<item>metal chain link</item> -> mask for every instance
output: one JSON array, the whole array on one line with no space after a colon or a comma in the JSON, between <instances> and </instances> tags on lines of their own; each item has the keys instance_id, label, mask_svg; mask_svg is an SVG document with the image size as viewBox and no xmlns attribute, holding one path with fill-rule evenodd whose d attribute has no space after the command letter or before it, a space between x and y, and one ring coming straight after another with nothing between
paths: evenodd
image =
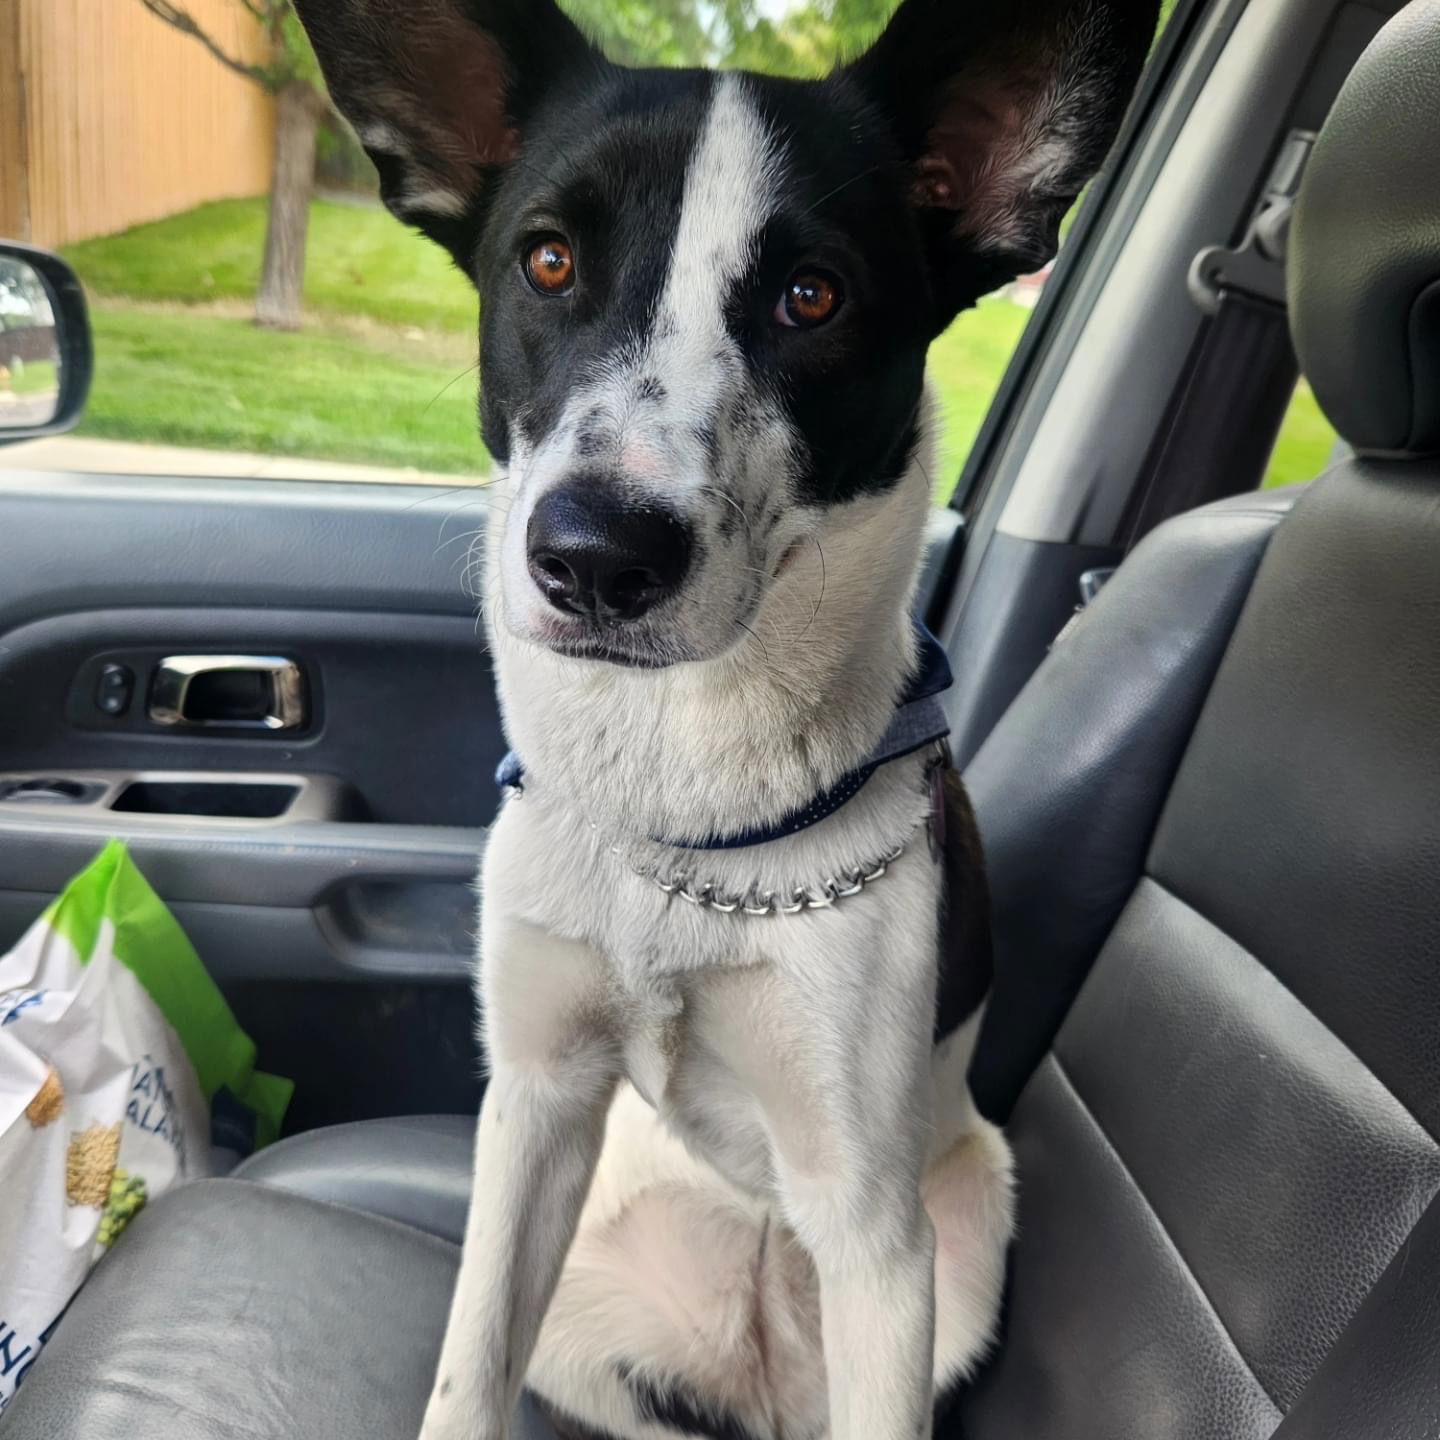
<instances>
[{"instance_id":1,"label":"metal chain link","mask_svg":"<svg viewBox=\"0 0 1440 1440\"><path fill-rule=\"evenodd\" d=\"M840 901L860 894L866 887L882 878L906 850L909 841L903 841L872 864L826 879L818 890L796 888L783 896L773 891L752 890L741 894L727 892L710 883L696 886L692 876L676 875L666 879L643 867L630 863L633 872L666 894L675 896L701 909L726 914L737 913L750 916L764 917L830 908Z\"/></svg>"}]
</instances>

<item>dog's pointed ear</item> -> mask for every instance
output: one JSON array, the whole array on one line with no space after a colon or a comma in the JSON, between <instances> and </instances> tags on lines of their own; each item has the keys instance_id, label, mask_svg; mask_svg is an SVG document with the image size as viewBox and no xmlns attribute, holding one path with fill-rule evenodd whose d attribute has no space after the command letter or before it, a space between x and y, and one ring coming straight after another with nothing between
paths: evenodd
<instances>
[{"instance_id":1,"label":"dog's pointed ear","mask_svg":"<svg viewBox=\"0 0 1440 1440\"><path fill-rule=\"evenodd\" d=\"M295 0L297 12L312 42L334 104L348 120L379 171L382 197L389 210L448 248L467 273L484 200L496 175L520 155L526 118L548 90L564 76L605 64L553 0Z\"/></svg>"},{"instance_id":2,"label":"dog's pointed ear","mask_svg":"<svg viewBox=\"0 0 1440 1440\"><path fill-rule=\"evenodd\" d=\"M931 252L937 300L945 311L941 324L981 295L1018 275L1037 271L1055 255L1061 220L1111 147L1148 51L1159 14L1156 0L906 0L877 42L846 71L894 126L908 166L911 201L918 211Z\"/></svg>"}]
</instances>

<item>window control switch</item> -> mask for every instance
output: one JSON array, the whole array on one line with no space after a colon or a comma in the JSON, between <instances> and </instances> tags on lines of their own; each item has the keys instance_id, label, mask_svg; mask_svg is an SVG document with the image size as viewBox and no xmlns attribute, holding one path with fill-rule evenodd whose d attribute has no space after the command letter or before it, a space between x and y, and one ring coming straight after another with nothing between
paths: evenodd
<instances>
[{"instance_id":1,"label":"window control switch","mask_svg":"<svg viewBox=\"0 0 1440 1440\"><path fill-rule=\"evenodd\" d=\"M134 673L126 666L114 663L103 666L98 679L95 698L96 707L107 716L122 717L130 707L134 692Z\"/></svg>"}]
</instances>

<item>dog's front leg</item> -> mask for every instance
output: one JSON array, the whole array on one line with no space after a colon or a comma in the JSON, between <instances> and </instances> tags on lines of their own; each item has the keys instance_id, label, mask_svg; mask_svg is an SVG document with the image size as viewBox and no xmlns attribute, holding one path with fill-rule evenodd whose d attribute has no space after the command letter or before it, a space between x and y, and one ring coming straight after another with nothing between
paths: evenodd
<instances>
[{"instance_id":1,"label":"dog's front leg","mask_svg":"<svg viewBox=\"0 0 1440 1440\"><path fill-rule=\"evenodd\" d=\"M817 1267L831 1425L828 1440L926 1440L932 1431L935 1315L934 1230L921 1199L921 1180L931 1129L929 1081L931 1002L921 984L934 967L918 942L910 955L894 940L873 947L886 961L863 975L865 984L835 984L835 976L850 969L848 957L833 952L812 968L801 957L764 992L761 1038L750 1042L750 1077L766 1111L781 1209ZM852 953L864 956L867 937L860 936Z\"/></svg>"},{"instance_id":2,"label":"dog's front leg","mask_svg":"<svg viewBox=\"0 0 1440 1440\"><path fill-rule=\"evenodd\" d=\"M477 1136L474 1183L459 1276L421 1440L505 1440L532 1350L575 1231L603 1140L606 1113L618 1079L618 1048L605 1003L601 960L590 948L493 913L488 892L482 946L482 998L490 1074Z\"/></svg>"}]
</instances>

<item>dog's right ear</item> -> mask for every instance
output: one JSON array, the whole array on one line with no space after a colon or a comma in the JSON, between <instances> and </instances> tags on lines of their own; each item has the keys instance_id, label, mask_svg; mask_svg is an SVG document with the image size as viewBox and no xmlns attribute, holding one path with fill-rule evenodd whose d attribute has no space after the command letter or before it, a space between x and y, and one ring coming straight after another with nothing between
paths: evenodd
<instances>
[{"instance_id":1,"label":"dog's right ear","mask_svg":"<svg viewBox=\"0 0 1440 1440\"><path fill-rule=\"evenodd\" d=\"M521 154L526 116L561 75L605 63L552 0L294 0L299 16L311 39L333 101L350 123L379 172L382 198L390 211L449 249L462 269L472 274L473 249L487 196L498 173Z\"/></svg>"}]
</instances>

